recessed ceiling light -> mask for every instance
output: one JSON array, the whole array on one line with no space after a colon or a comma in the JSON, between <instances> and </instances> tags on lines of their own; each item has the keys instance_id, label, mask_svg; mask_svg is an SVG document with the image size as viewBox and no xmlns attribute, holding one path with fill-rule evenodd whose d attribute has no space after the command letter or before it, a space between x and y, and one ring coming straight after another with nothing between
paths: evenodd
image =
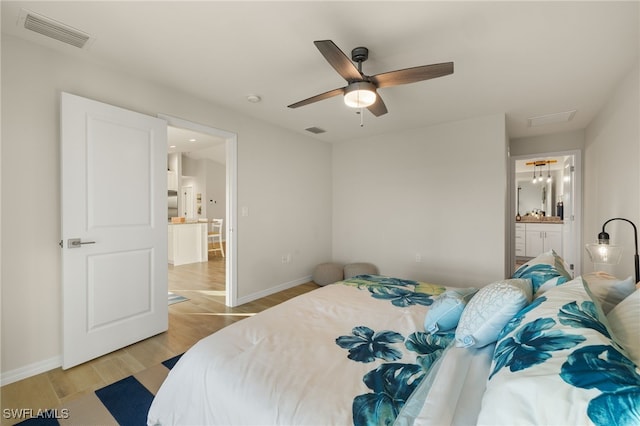
<instances>
[{"instance_id":1,"label":"recessed ceiling light","mask_svg":"<svg viewBox=\"0 0 640 426\"><path fill-rule=\"evenodd\" d=\"M247 96L247 101L251 103L257 103L261 101L261 97L257 95L253 95L253 94Z\"/></svg>"},{"instance_id":2,"label":"recessed ceiling light","mask_svg":"<svg viewBox=\"0 0 640 426\"><path fill-rule=\"evenodd\" d=\"M190 137L189 142L195 142L198 141L194 138L191 138Z\"/></svg>"},{"instance_id":3,"label":"recessed ceiling light","mask_svg":"<svg viewBox=\"0 0 640 426\"><path fill-rule=\"evenodd\" d=\"M541 126L551 124L569 122L574 116L577 110L568 111L550 114L534 117L528 118L528 126L531 127Z\"/></svg>"}]
</instances>

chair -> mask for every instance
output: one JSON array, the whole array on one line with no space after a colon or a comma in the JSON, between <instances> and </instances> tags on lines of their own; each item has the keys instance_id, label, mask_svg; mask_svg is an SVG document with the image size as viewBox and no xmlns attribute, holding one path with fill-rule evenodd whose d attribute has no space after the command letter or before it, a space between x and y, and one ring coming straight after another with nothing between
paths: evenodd
<instances>
[{"instance_id":1,"label":"chair","mask_svg":"<svg viewBox=\"0 0 640 426\"><path fill-rule=\"evenodd\" d=\"M222 257L225 257L224 250L222 242L222 233L223 219L213 219L209 222L208 243L210 247L207 251L212 252L220 251Z\"/></svg>"}]
</instances>

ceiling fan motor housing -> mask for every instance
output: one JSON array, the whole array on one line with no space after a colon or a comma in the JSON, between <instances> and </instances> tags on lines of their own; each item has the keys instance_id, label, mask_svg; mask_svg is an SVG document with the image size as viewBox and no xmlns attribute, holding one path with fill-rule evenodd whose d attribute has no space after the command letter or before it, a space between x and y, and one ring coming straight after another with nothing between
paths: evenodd
<instances>
[{"instance_id":1,"label":"ceiling fan motor housing","mask_svg":"<svg viewBox=\"0 0 640 426\"><path fill-rule=\"evenodd\" d=\"M359 63L366 61L368 58L368 52L369 54L368 48L364 47L357 47L352 50L351 55L353 61Z\"/></svg>"}]
</instances>

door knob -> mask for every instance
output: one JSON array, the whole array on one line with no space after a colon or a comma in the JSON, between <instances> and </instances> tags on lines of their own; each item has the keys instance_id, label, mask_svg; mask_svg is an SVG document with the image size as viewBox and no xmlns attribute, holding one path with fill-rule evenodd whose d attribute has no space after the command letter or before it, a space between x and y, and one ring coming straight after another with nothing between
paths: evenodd
<instances>
[{"instance_id":1,"label":"door knob","mask_svg":"<svg viewBox=\"0 0 640 426\"><path fill-rule=\"evenodd\" d=\"M82 246L80 245L91 244L95 244L95 241L84 241L84 242L79 238L73 238L68 240L68 244L67 247L70 248L78 248Z\"/></svg>"}]
</instances>

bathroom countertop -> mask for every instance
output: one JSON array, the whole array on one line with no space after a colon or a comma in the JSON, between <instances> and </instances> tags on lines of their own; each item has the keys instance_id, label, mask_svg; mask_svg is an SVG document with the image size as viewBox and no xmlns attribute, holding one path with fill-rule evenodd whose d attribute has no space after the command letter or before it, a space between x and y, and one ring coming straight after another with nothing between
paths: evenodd
<instances>
[{"instance_id":1,"label":"bathroom countertop","mask_svg":"<svg viewBox=\"0 0 640 426\"><path fill-rule=\"evenodd\" d=\"M516 223L533 223L556 224L562 224L565 222L558 217L542 217L538 218L529 216L522 216L520 221L516 221Z\"/></svg>"}]
</instances>

